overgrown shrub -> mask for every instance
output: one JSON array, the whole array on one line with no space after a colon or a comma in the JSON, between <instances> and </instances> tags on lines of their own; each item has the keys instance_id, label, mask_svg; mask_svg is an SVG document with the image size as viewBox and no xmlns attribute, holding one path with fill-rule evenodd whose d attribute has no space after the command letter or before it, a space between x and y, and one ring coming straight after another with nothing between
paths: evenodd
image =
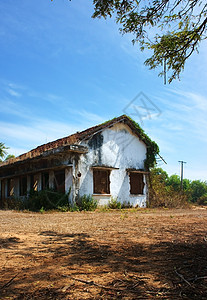
<instances>
[{"instance_id":1,"label":"overgrown shrub","mask_svg":"<svg viewBox=\"0 0 207 300\"><path fill-rule=\"evenodd\" d=\"M207 193L203 195L199 198L198 197L197 203L200 205L207 205Z\"/></svg>"},{"instance_id":2,"label":"overgrown shrub","mask_svg":"<svg viewBox=\"0 0 207 300\"><path fill-rule=\"evenodd\" d=\"M79 197L77 201L77 205L80 211L82 210L89 211L94 211L97 207L97 200L96 200L90 195L88 195L84 194L84 195Z\"/></svg>"},{"instance_id":3,"label":"overgrown shrub","mask_svg":"<svg viewBox=\"0 0 207 300\"><path fill-rule=\"evenodd\" d=\"M207 194L207 183L199 180L195 180L191 182L189 187L187 191L188 196L190 201L194 203L198 203L198 199Z\"/></svg>"},{"instance_id":4,"label":"overgrown shrub","mask_svg":"<svg viewBox=\"0 0 207 300\"><path fill-rule=\"evenodd\" d=\"M111 197L110 202L109 200L108 207L111 209L121 209L122 205L120 201L116 200L118 199L116 198Z\"/></svg>"},{"instance_id":5,"label":"overgrown shrub","mask_svg":"<svg viewBox=\"0 0 207 300\"><path fill-rule=\"evenodd\" d=\"M162 172L156 172L156 170L151 172L150 178L149 199L149 207L163 207L174 208L183 207L187 206L187 197L183 192L175 190L172 186L166 184L166 181L163 176Z\"/></svg>"},{"instance_id":6,"label":"overgrown shrub","mask_svg":"<svg viewBox=\"0 0 207 300\"><path fill-rule=\"evenodd\" d=\"M31 191L27 198L10 198L5 201L3 208L8 209L23 210L27 210L31 211L44 213L45 211L52 210L58 210L62 212L71 211L79 211L83 210L88 211L94 211L97 207L97 200L93 199L91 195L84 195L80 197L76 203L69 203L68 199L70 192L66 194L60 193L53 190L43 190L41 191Z\"/></svg>"},{"instance_id":7,"label":"overgrown shrub","mask_svg":"<svg viewBox=\"0 0 207 300\"><path fill-rule=\"evenodd\" d=\"M20 198L11 197L7 199L3 202L2 207L2 208L7 209L23 210L25 209L25 205L24 200Z\"/></svg>"},{"instance_id":8,"label":"overgrown shrub","mask_svg":"<svg viewBox=\"0 0 207 300\"><path fill-rule=\"evenodd\" d=\"M43 208L45 210L57 209L61 207L62 207L66 208L67 206L69 211L68 195L69 197L68 193L66 194L61 193L51 190L43 190L41 191L31 191L27 199L24 200L25 208L26 209L33 211L39 211Z\"/></svg>"},{"instance_id":9,"label":"overgrown shrub","mask_svg":"<svg viewBox=\"0 0 207 300\"><path fill-rule=\"evenodd\" d=\"M104 206L101 206L99 207L99 211L104 212L108 211L110 209L125 209L132 208L133 206L128 200L128 202L126 201L122 203L119 201L117 201L117 198L110 197L112 198L110 200L107 205L106 203Z\"/></svg>"},{"instance_id":10,"label":"overgrown shrub","mask_svg":"<svg viewBox=\"0 0 207 300\"><path fill-rule=\"evenodd\" d=\"M59 209L64 207L64 210L68 210L70 209L68 201L68 198L69 194L64 194L56 192L52 190L43 190L41 191L30 191L29 195L26 197L21 197L17 198L13 197L7 198L3 204L3 208L8 209L22 210L26 210L35 211L35 212L55 209Z\"/></svg>"},{"instance_id":11,"label":"overgrown shrub","mask_svg":"<svg viewBox=\"0 0 207 300\"><path fill-rule=\"evenodd\" d=\"M160 194L159 192L153 195L151 195L148 205L148 207L153 208L157 207L172 208L177 208L186 207L189 205L187 201L187 197L185 194L174 191L169 191L165 193L166 194L162 193Z\"/></svg>"},{"instance_id":12,"label":"overgrown shrub","mask_svg":"<svg viewBox=\"0 0 207 300\"><path fill-rule=\"evenodd\" d=\"M207 181L195 180L183 179L182 192L181 189L181 180L179 175L173 175L169 176L162 168L152 168L150 178L151 178L150 187L150 206L160 206L177 207L185 205L185 203L196 203L201 205L205 205L207 192Z\"/></svg>"},{"instance_id":13,"label":"overgrown shrub","mask_svg":"<svg viewBox=\"0 0 207 300\"><path fill-rule=\"evenodd\" d=\"M126 202L121 203L121 207L122 209L127 208L131 208L134 206L128 201L129 202L124 201Z\"/></svg>"}]
</instances>

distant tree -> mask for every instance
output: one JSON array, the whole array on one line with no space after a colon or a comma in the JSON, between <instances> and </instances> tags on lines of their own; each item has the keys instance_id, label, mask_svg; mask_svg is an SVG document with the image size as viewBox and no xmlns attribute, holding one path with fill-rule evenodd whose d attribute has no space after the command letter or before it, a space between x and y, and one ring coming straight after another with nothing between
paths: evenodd
<instances>
[{"instance_id":1,"label":"distant tree","mask_svg":"<svg viewBox=\"0 0 207 300\"><path fill-rule=\"evenodd\" d=\"M170 176L161 168L152 168L150 176L150 183L151 205L154 206L160 206L175 207L180 205L182 206L186 201L203 205L207 205L207 183L199 180L190 181L189 179L183 179L183 191L181 191L181 183L180 176L174 174Z\"/></svg>"},{"instance_id":2,"label":"distant tree","mask_svg":"<svg viewBox=\"0 0 207 300\"><path fill-rule=\"evenodd\" d=\"M10 154L6 156L5 161L9 160L10 159L15 158L15 155Z\"/></svg>"},{"instance_id":3,"label":"distant tree","mask_svg":"<svg viewBox=\"0 0 207 300\"><path fill-rule=\"evenodd\" d=\"M190 188L191 181L188 179L183 179L183 190L186 191Z\"/></svg>"},{"instance_id":4,"label":"distant tree","mask_svg":"<svg viewBox=\"0 0 207 300\"><path fill-rule=\"evenodd\" d=\"M6 150L10 148L8 147L6 147L4 143L0 142L0 162L2 162L8 160L12 158L15 158L15 156L11 154L8 154L7 156L7 152Z\"/></svg>"},{"instance_id":5,"label":"distant tree","mask_svg":"<svg viewBox=\"0 0 207 300\"><path fill-rule=\"evenodd\" d=\"M191 202L196 203L200 197L201 197L206 194L207 194L207 182L203 182L199 180L196 180L192 181L188 189L187 190L188 195Z\"/></svg>"},{"instance_id":6,"label":"distant tree","mask_svg":"<svg viewBox=\"0 0 207 300\"><path fill-rule=\"evenodd\" d=\"M168 178L167 185L172 187L175 191L179 191L181 186L181 183L180 176L173 174L175 175L172 175Z\"/></svg>"},{"instance_id":7,"label":"distant tree","mask_svg":"<svg viewBox=\"0 0 207 300\"><path fill-rule=\"evenodd\" d=\"M4 157L7 153L6 150L9 148L7 147L6 147L4 143L0 142L0 161L2 161Z\"/></svg>"},{"instance_id":8,"label":"distant tree","mask_svg":"<svg viewBox=\"0 0 207 300\"><path fill-rule=\"evenodd\" d=\"M155 168L151 170L150 175L150 186L149 191L150 196L149 205L152 207L181 207L186 205L187 201L186 202L187 198L186 195L180 192L180 180L179 176L175 175L173 175L169 177L167 173L161 168Z\"/></svg>"},{"instance_id":9,"label":"distant tree","mask_svg":"<svg viewBox=\"0 0 207 300\"><path fill-rule=\"evenodd\" d=\"M153 50L153 55L144 62L148 66L152 69L163 66L163 71L159 72L160 77L166 74L166 70L170 72L169 83L174 79L178 78L185 65L186 60L196 51L198 51L198 47L201 41L207 37L207 2L199 0L155 0L151 1L137 0L93 0L95 10L92 18L110 17L115 16L116 21L120 26L120 30L122 34L131 33L134 35L133 43L138 42L141 50L148 49Z\"/></svg>"},{"instance_id":10,"label":"distant tree","mask_svg":"<svg viewBox=\"0 0 207 300\"><path fill-rule=\"evenodd\" d=\"M161 168L154 168L151 170L151 174L154 176L157 176L161 182L167 183L166 182L168 179L168 175L166 171L165 171Z\"/></svg>"}]
</instances>

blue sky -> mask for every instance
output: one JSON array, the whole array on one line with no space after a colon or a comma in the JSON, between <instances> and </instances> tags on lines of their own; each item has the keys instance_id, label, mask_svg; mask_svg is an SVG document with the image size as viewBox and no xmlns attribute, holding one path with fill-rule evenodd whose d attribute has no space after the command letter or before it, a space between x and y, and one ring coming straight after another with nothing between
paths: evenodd
<instances>
[{"instance_id":1,"label":"blue sky","mask_svg":"<svg viewBox=\"0 0 207 300\"><path fill-rule=\"evenodd\" d=\"M95 20L91 18L93 8L90 0L53 0L35 1L21 0L14 4L12 0L0 1L1 18L0 23L0 141L11 148L7 152L17 155L26 152L39 145L84 129L123 114L126 110L143 128L150 137L157 142L160 148L160 153L168 163L161 166L170 174L180 174L180 166L177 160L183 160L187 162L184 171L184 178L207 180L207 42L200 45L199 54L194 53L187 63L184 71L181 76L181 80L165 86L162 78L157 77L158 71L150 71L143 64L149 53L140 52L138 47L132 45L130 36L121 36L115 23L111 20ZM148 109L141 109L143 98Z\"/></svg>"}]
</instances>

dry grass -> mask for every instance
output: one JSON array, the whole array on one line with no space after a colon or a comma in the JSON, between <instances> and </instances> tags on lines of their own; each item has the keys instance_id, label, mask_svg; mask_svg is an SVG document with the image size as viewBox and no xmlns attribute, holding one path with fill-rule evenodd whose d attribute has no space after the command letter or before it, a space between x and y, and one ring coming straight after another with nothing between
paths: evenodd
<instances>
[{"instance_id":1,"label":"dry grass","mask_svg":"<svg viewBox=\"0 0 207 300\"><path fill-rule=\"evenodd\" d=\"M145 209L133 210L103 212L61 213L21 213L9 211L0 211L0 299L156 299L207 299L207 290L206 286L207 278L207 209L185 210L159 210Z\"/></svg>"}]
</instances>

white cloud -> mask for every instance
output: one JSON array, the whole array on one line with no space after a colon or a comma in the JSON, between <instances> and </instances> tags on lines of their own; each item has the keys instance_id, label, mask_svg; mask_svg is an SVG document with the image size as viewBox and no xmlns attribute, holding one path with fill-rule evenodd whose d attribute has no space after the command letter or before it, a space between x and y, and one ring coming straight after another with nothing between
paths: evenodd
<instances>
[{"instance_id":1,"label":"white cloud","mask_svg":"<svg viewBox=\"0 0 207 300\"><path fill-rule=\"evenodd\" d=\"M87 120L88 122L89 120L91 124L92 121L95 126L96 124L94 123L101 123L107 120L105 119L99 115L89 112L88 112L85 110L77 111L79 110L73 110L73 114L74 113L84 118L85 122Z\"/></svg>"},{"instance_id":2,"label":"white cloud","mask_svg":"<svg viewBox=\"0 0 207 300\"><path fill-rule=\"evenodd\" d=\"M36 98L39 99L49 102L53 104L58 104L60 101L63 102L65 101L65 98L55 94L51 93L43 93L34 91L30 89L28 89L28 94L27 92L28 97Z\"/></svg>"},{"instance_id":3,"label":"white cloud","mask_svg":"<svg viewBox=\"0 0 207 300\"><path fill-rule=\"evenodd\" d=\"M9 95L16 97L21 97L21 94L13 89L9 89L6 91L10 94Z\"/></svg>"},{"instance_id":4,"label":"white cloud","mask_svg":"<svg viewBox=\"0 0 207 300\"><path fill-rule=\"evenodd\" d=\"M59 122L39 119L32 123L27 125L20 125L12 123L4 122L0 122L1 139L4 143L10 147L10 143L18 146L14 148L19 150L18 145L21 145L19 149L24 149L24 152L29 150L40 145L69 135L77 131L83 129L71 125Z\"/></svg>"},{"instance_id":5,"label":"white cloud","mask_svg":"<svg viewBox=\"0 0 207 300\"><path fill-rule=\"evenodd\" d=\"M13 123L5 122L0 122L1 141L3 141L6 145L10 147L9 153L14 154L16 156L26 152L38 146L46 143L72 134L85 129L89 126L95 125L94 123L94 119L98 120L98 116L85 111L80 113L83 118L78 125L55 121L43 119L38 119L34 120L26 125L21 125ZM89 125L89 120L93 123ZM101 117L98 121L103 120ZM16 145L15 147L9 145Z\"/></svg>"},{"instance_id":6,"label":"white cloud","mask_svg":"<svg viewBox=\"0 0 207 300\"><path fill-rule=\"evenodd\" d=\"M5 98L5 99L0 101L0 112L6 114L20 117L24 119L29 119L31 118L30 114L31 114L25 107L21 105L21 106L17 103L12 100Z\"/></svg>"},{"instance_id":7,"label":"white cloud","mask_svg":"<svg viewBox=\"0 0 207 300\"><path fill-rule=\"evenodd\" d=\"M181 90L169 89L169 91L165 98L159 97L159 101L165 105L162 116L160 118L160 125L164 130L168 129L169 130L179 131L179 134L187 137L190 134L199 138L203 141L203 140L207 141L206 131L207 129L207 120L206 116L207 112L207 97L195 93L183 91ZM177 95L173 98L173 94Z\"/></svg>"},{"instance_id":8,"label":"white cloud","mask_svg":"<svg viewBox=\"0 0 207 300\"><path fill-rule=\"evenodd\" d=\"M56 103L59 105L61 101L70 118L63 118L63 121L57 121L54 114L53 119L48 119L45 117L40 117L27 107L16 101L16 102L8 98L4 98L0 100L0 114L9 116L9 119L14 119L13 116L17 116L21 119L21 123L9 121L0 121L1 141L10 147L10 145L15 145L15 147L11 147L10 152L17 156L21 153L26 152L37 146L72 134L76 132L105 121L105 119L94 113L84 110L71 109L68 105L66 105L65 99L60 96L50 93L46 93L44 94L32 92L28 87L25 91L25 95L27 95L29 100L29 96L38 96L48 101ZM17 85L13 84L11 85L15 86Z\"/></svg>"}]
</instances>

